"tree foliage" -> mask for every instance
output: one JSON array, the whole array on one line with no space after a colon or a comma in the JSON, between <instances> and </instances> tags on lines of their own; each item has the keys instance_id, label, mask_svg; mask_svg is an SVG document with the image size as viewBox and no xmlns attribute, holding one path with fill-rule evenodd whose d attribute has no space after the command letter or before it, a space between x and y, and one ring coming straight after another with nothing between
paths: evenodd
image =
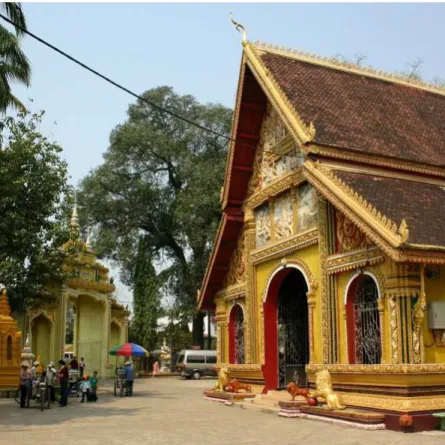
<instances>
[{"instance_id":1,"label":"tree foliage","mask_svg":"<svg viewBox=\"0 0 445 445\"><path fill-rule=\"evenodd\" d=\"M0 112L5 112L9 106L23 111L25 108L21 101L12 94L11 87L11 82L17 82L29 86L31 75L31 67L29 62L21 48L20 39L23 33L19 27L15 27L15 33L11 32L0 24ZM0 5L0 11L8 16L11 20L22 28L26 30L26 21L22 10L21 3L13 2L2 2Z\"/></svg>"},{"instance_id":2,"label":"tree foliage","mask_svg":"<svg viewBox=\"0 0 445 445\"><path fill-rule=\"evenodd\" d=\"M8 288L13 302L21 302L37 293L45 281L61 276L60 260L61 252L57 249L67 239L68 233L62 199L69 191L67 184L67 163L61 159L62 148L57 144L50 141L38 131L44 113L34 114L20 112L16 118L6 117L0 121L0 125L2 129L0 151L0 282Z\"/></svg>"},{"instance_id":3,"label":"tree foliage","mask_svg":"<svg viewBox=\"0 0 445 445\"><path fill-rule=\"evenodd\" d=\"M160 299L159 282L152 261L150 247L145 238L140 238L135 265L133 281L133 308L134 316L131 322L129 334L132 342L139 344L150 351L155 350L157 345L157 321L160 314Z\"/></svg>"},{"instance_id":4,"label":"tree foliage","mask_svg":"<svg viewBox=\"0 0 445 445\"><path fill-rule=\"evenodd\" d=\"M96 243L99 253L117 261L122 265L127 282L131 280L131 273L140 236L144 236L148 246L156 258L168 266L163 272L176 299L177 304L190 314L194 311L196 292L201 283L216 229L220 217L219 194L222 185L228 142L158 110L139 100L128 108L128 120L114 129L110 137L110 145L104 156L104 163L83 180L79 196L87 211L90 223L98 227ZM179 96L168 86L145 91L144 98L200 124L223 134L229 134L232 112L221 105L210 104L202 105L191 95ZM202 344L201 331L195 340Z\"/></svg>"}]
</instances>

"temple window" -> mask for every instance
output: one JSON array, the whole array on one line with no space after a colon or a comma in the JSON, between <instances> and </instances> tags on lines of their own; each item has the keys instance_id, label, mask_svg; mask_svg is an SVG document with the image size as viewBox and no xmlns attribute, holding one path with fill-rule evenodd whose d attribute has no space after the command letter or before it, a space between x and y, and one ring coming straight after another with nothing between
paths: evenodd
<instances>
[{"instance_id":1,"label":"temple window","mask_svg":"<svg viewBox=\"0 0 445 445\"><path fill-rule=\"evenodd\" d=\"M229 359L230 363L239 364L243 364L245 360L244 337L244 315L242 307L238 304L235 304L232 308L230 315L229 330L230 343L229 346Z\"/></svg>"},{"instance_id":2,"label":"temple window","mask_svg":"<svg viewBox=\"0 0 445 445\"><path fill-rule=\"evenodd\" d=\"M361 274L348 287L346 310L347 315L348 352L350 364L380 364L381 358L381 331L378 307L378 289L375 280L369 275Z\"/></svg>"},{"instance_id":3,"label":"temple window","mask_svg":"<svg viewBox=\"0 0 445 445\"><path fill-rule=\"evenodd\" d=\"M9 336L7 338L7 345L6 352L7 360L12 360L13 358L13 351L12 338L13 337Z\"/></svg>"}]
</instances>

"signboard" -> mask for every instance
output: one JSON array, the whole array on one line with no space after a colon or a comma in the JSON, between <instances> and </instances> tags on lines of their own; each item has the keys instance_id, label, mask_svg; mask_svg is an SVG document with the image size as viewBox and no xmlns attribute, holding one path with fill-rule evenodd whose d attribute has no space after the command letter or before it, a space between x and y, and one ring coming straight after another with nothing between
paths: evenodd
<instances>
[{"instance_id":1,"label":"signboard","mask_svg":"<svg viewBox=\"0 0 445 445\"><path fill-rule=\"evenodd\" d=\"M194 350L200 350L201 348L199 345L197 346L191 346L191 349Z\"/></svg>"}]
</instances>

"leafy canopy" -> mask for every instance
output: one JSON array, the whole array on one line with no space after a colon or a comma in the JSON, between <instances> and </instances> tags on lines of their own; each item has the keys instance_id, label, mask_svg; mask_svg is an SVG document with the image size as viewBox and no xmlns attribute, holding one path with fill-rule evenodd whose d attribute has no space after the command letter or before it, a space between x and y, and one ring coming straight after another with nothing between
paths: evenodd
<instances>
[{"instance_id":1,"label":"leafy canopy","mask_svg":"<svg viewBox=\"0 0 445 445\"><path fill-rule=\"evenodd\" d=\"M36 114L21 111L16 118L6 117L0 120L1 135L0 156L0 189L2 193L0 203L0 283L6 286L14 300L23 302L26 298L31 297L42 287L45 281L61 276L60 252L58 248L67 239L68 233L61 199L70 192L67 183L67 163L61 159L62 148L56 143L50 141L38 131L43 117L43 112Z\"/></svg>"},{"instance_id":2,"label":"leafy canopy","mask_svg":"<svg viewBox=\"0 0 445 445\"><path fill-rule=\"evenodd\" d=\"M113 130L110 137L110 145L104 156L104 163L83 180L79 197L87 212L90 224L97 227L96 245L99 253L119 262L122 266L127 283L132 285L132 274L139 238L143 236L152 255L165 266L161 276L166 279L177 302L186 311L193 312L196 294L204 273L220 214L219 194L223 181L227 149L227 141L150 107L144 102L139 100L128 108L128 119ZM170 87L165 86L146 91L142 97L223 134L229 134L232 112L223 106L216 104L201 104L191 95L180 96Z\"/></svg>"}]
</instances>

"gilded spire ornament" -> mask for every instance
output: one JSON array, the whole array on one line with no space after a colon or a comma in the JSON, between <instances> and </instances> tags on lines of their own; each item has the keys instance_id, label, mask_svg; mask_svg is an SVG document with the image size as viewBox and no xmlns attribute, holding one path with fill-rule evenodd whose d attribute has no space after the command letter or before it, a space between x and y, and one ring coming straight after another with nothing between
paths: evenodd
<instances>
[{"instance_id":1,"label":"gilded spire ornament","mask_svg":"<svg viewBox=\"0 0 445 445\"><path fill-rule=\"evenodd\" d=\"M245 45L246 45L248 41L247 38L247 32L244 26L237 22L234 17L232 13L230 13L230 17L231 21L234 25L236 30L242 33L242 44Z\"/></svg>"},{"instance_id":2,"label":"gilded spire ornament","mask_svg":"<svg viewBox=\"0 0 445 445\"><path fill-rule=\"evenodd\" d=\"M92 246L90 238L90 232L88 232L87 239L85 244L88 250L90 251L94 250L92 248Z\"/></svg>"},{"instance_id":3,"label":"gilded spire ornament","mask_svg":"<svg viewBox=\"0 0 445 445\"><path fill-rule=\"evenodd\" d=\"M0 318L11 318L10 315L11 312L7 295L6 287L1 291L0 302Z\"/></svg>"},{"instance_id":4,"label":"gilded spire ornament","mask_svg":"<svg viewBox=\"0 0 445 445\"><path fill-rule=\"evenodd\" d=\"M75 195L75 200L72 213L70 224L70 228L72 232L79 233L79 222L77 204L77 195Z\"/></svg>"}]
</instances>

